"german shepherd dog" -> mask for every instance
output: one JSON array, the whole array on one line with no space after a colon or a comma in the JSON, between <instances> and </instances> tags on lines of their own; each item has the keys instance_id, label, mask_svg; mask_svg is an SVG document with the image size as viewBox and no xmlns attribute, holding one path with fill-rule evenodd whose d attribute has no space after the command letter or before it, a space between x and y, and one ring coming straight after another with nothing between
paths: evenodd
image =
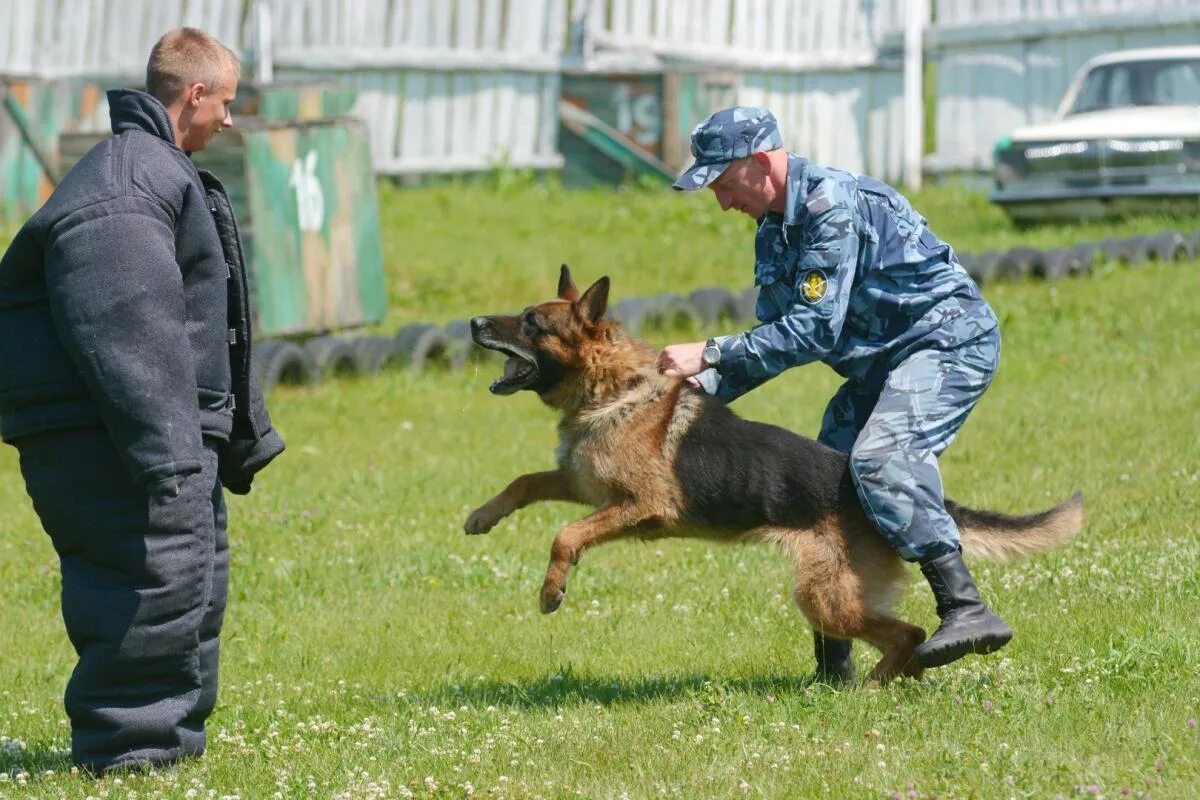
<instances>
[{"instance_id":1,"label":"german shepherd dog","mask_svg":"<svg viewBox=\"0 0 1200 800\"><path fill-rule=\"evenodd\" d=\"M629 535L642 538L693 537L724 541L761 540L779 544L794 561L794 600L814 629L831 637L862 639L883 653L870 678L881 683L900 675L917 677L921 671L912 654L925 637L923 629L889 615L906 575L904 564L864 514L850 477L847 455L776 426L741 419L724 404L679 378L662 376L654 366L656 350L626 335L618 324L605 318L610 281L604 276L580 296L566 265L562 266L556 299L526 308L520 315L477 317L470 322L475 343L507 355L502 375L489 389L500 396L528 389L561 413L556 470L522 475L468 516L465 533L484 534L512 512L541 500L571 501L595 507L592 513L565 526L554 539L539 602L542 613L554 612L563 601L569 571L588 548ZM1044 512L1022 517L972 510L947 501L967 554L998 560L1052 549L1080 531L1083 520L1082 496L1078 492L1068 501Z\"/></svg>"}]
</instances>

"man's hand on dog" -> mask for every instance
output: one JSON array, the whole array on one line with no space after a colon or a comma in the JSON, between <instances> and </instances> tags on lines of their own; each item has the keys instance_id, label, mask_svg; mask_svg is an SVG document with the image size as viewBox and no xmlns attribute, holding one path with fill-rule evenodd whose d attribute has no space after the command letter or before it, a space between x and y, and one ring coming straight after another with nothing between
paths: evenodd
<instances>
[{"instance_id":1,"label":"man's hand on dog","mask_svg":"<svg viewBox=\"0 0 1200 800\"><path fill-rule=\"evenodd\" d=\"M706 342L698 342L670 345L666 347L658 354L655 364L660 373L670 377L679 377L687 379L692 386L700 386L699 382L693 377L705 369L702 357Z\"/></svg>"}]
</instances>

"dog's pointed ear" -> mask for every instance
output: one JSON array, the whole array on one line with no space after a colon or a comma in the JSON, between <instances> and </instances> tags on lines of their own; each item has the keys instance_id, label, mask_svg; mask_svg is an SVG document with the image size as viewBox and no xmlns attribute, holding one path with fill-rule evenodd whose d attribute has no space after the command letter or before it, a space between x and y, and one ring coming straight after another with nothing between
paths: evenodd
<instances>
[{"instance_id":1,"label":"dog's pointed ear","mask_svg":"<svg viewBox=\"0 0 1200 800\"><path fill-rule=\"evenodd\" d=\"M558 284L557 295L560 299L572 302L577 301L580 296L571 276L570 270L568 265L564 263L561 266L560 275Z\"/></svg>"},{"instance_id":2,"label":"dog's pointed ear","mask_svg":"<svg viewBox=\"0 0 1200 800\"><path fill-rule=\"evenodd\" d=\"M610 282L609 277L605 276L596 281L579 299L578 304L582 317L589 323L594 323L601 319L606 312Z\"/></svg>"}]
</instances>

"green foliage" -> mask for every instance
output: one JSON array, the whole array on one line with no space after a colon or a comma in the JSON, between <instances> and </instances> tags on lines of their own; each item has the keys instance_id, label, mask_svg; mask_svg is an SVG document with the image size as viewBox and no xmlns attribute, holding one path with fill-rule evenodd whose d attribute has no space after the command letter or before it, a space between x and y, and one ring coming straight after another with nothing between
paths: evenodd
<instances>
[{"instance_id":1,"label":"green foliage","mask_svg":"<svg viewBox=\"0 0 1200 800\"><path fill-rule=\"evenodd\" d=\"M401 371L274 393L270 407L290 448L245 497L231 497L232 589L223 648L222 690L205 760L153 775L94 781L69 774L61 693L74 662L59 619L57 562L24 494L14 450L0 450L0 496L6 523L0 542L0 798L540 797L991 798L1191 798L1200 782L1200 643L1193 624L1200 595L1200 451L1196 446L1196 389L1200 381L1200 263L1113 269L1056 284L1027 281L985 287L1004 324L1003 363L995 384L943 461L947 492L968 505L1021 512L1044 508L1083 488L1089 513L1085 533L1060 552L1004 566L977 565L981 590L1018 633L1009 648L882 689L812 686L811 636L789 599L789 569L774 548L677 541L621 542L589 552L574 571L565 605L551 617L538 614L536 598L552 535L584 510L564 503L524 509L481 538L460 533L467 513L521 472L552 465L556 418L532 396L496 398L486 391L500 364L485 360L458 373ZM553 293L559 261L570 261L583 281L613 274L615 298L719 284L739 289L750 281L750 221L713 212L710 199L640 191L575 193L510 174L491 187L453 184L382 192L395 319L438 321L522 306ZM813 434L838 377L815 365L779 378L738 402L738 413ZM971 196L928 193L917 204L964 249L983 249L1010 232ZM915 573L899 611L926 628L936 624L929 593ZM1074 240L1102 235L1090 228L1038 232ZM874 653L857 645L859 671L869 670Z\"/></svg>"}]
</instances>

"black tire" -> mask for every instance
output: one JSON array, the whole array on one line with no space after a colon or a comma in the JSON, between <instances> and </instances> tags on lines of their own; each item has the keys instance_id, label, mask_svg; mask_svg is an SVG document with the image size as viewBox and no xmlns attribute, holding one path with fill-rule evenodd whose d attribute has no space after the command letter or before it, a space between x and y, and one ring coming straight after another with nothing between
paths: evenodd
<instances>
[{"instance_id":1,"label":"black tire","mask_svg":"<svg viewBox=\"0 0 1200 800\"><path fill-rule=\"evenodd\" d=\"M348 376L361 374L363 371L356 353L347 340L333 335L323 335L305 342L304 349L309 352L321 378L328 376Z\"/></svg>"},{"instance_id":2,"label":"black tire","mask_svg":"<svg viewBox=\"0 0 1200 800\"><path fill-rule=\"evenodd\" d=\"M997 264L1003 253L996 251L986 251L977 255L972 256L969 264L964 262L963 266L971 277L980 285L994 281L997 276Z\"/></svg>"},{"instance_id":3,"label":"black tire","mask_svg":"<svg viewBox=\"0 0 1200 800\"><path fill-rule=\"evenodd\" d=\"M444 329L449 341L448 356L451 368L455 370L461 369L470 361L484 359L490 351L477 345L471 335L470 320L456 320L447 324Z\"/></svg>"},{"instance_id":4,"label":"black tire","mask_svg":"<svg viewBox=\"0 0 1200 800\"><path fill-rule=\"evenodd\" d=\"M1153 259L1154 255L1154 237L1142 235L1138 235L1126 240L1126 263L1131 266L1139 266Z\"/></svg>"},{"instance_id":5,"label":"black tire","mask_svg":"<svg viewBox=\"0 0 1200 800\"><path fill-rule=\"evenodd\" d=\"M400 352L395 339L391 337L376 335L364 335L351 340L349 345L354 351L358 363L363 374L374 374L385 368L397 365L400 361Z\"/></svg>"},{"instance_id":6,"label":"black tire","mask_svg":"<svg viewBox=\"0 0 1200 800\"><path fill-rule=\"evenodd\" d=\"M1096 242L1096 250L1099 258L1103 260L1105 263L1114 264L1122 263L1125 259L1126 245L1124 240L1113 237L1109 237Z\"/></svg>"},{"instance_id":7,"label":"black tire","mask_svg":"<svg viewBox=\"0 0 1200 800\"><path fill-rule=\"evenodd\" d=\"M1082 271L1082 257L1074 248L1056 248L1045 252L1040 264L1039 269L1035 271L1036 276L1052 281L1057 281Z\"/></svg>"},{"instance_id":8,"label":"black tire","mask_svg":"<svg viewBox=\"0 0 1200 800\"><path fill-rule=\"evenodd\" d=\"M446 324L445 330L449 338L454 339L471 339L471 328L469 320L455 320Z\"/></svg>"},{"instance_id":9,"label":"black tire","mask_svg":"<svg viewBox=\"0 0 1200 800\"><path fill-rule=\"evenodd\" d=\"M701 322L706 328L734 322L738 317L737 301L732 292L722 287L706 287L695 290L688 295L687 300L698 316Z\"/></svg>"},{"instance_id":10,"label":"black tire","mask_svg":"<svg viewBox=\"0 0 1200 800\"><path fill-rule=\"evenodd\" d=\"M617 322L631 334L638 335L646 323L650 308L650 303L647 299L638 297L626 297L614 304L609 311L610 318Z\"/></svg>"},{"instance_id":11,"label":"black tire","mask_svg":"<svg viewBox=\"0 0 1200 800\"><path fill-rule=\"evenodd\" d=\"M252 350L252 364L261 390L265 394L271 391L279 383L304 385L316 382L319 374L309 354L299 345L283 339L267 339L254 342Z\"/></svg>"},{"instance_id":12,"label":"black tire","mask_svg":"<svg viewBox=\"0 0 1200 800\"><path fill-rule=\"evenodd\" d=\"M1178 231L1168 230L1152 237L1150 244L1151 257L1156 261L1168 263L1190 260L1194 254L1193 246L1191 240Z\"/></svg>"},{"instance_id":13,"label":"black tire","mask_svg":"<svg viewBox=\"0 0 1200 800\"><path fill-rule=\"evenodd\" d=\"M744 324L753 324L757 319L757 304L759 292L758 287L749 287L741 292L736 296L737 322Z\"/></svg>"},{"instance_id":14,"label":"black tire","mask_svg":"<svg viewBox=\"0 0 1200 800\"><path fill-rule=\"evenodd\" d=\"M1073 246L1071 250L1075 255L1074 263L1077 267L1076 271L1071 274L1075 275L1084 275L1092 273L1096 263L1100 256L1099 251L1094 243L1084 243Z\"/></svg>"},{"instance_id":15,"label":"black tire","mask_svg":"<svg viewBox=\"0 0 1200 800\"><path fill-rule=\"evenodd\" d=\"M396 336L397 346L406 365L412 370L419 373L428 366L435 365L449 367L449 354L450 340L443 329L427 323L415 323L401 327Z\"/></svg>"},{"instance_id":16,"label":"black tire","mask_svg":"<svg viewBox=\"0 0 1200 800\"><path fill-rule=\"evenodd\" d=\"M997 261L996 266L997 277L1014 280L1044 271L1044 255L1042 251L1029 247L1015 247L1003 253Z\"/></svg>"},{"instance_id":17,"label":"black tire","mask_svg":"<svg viewBox=\"0 0 1200 800\"><path fill-rule=\"evenodd\" d=\"M1126 239L1110 238L1101 241L1099 246L1107 260L1127 266L1137 266L1150 259L1152 237L1142 236L1134 236Z\"/></svg>"},{"instance_id":18,"label":"black tire","mask_svg":"<svg viewBox=\"0 0 1200 800\"><path fill-rule=\"evenodd\" d=\"M680 327L695 329L699 328L702 322L695 309L678 293L668 292L653 296L650 300L650 305L646 323L665 330L673 330Z\"/></svg>"}]
</instances>

